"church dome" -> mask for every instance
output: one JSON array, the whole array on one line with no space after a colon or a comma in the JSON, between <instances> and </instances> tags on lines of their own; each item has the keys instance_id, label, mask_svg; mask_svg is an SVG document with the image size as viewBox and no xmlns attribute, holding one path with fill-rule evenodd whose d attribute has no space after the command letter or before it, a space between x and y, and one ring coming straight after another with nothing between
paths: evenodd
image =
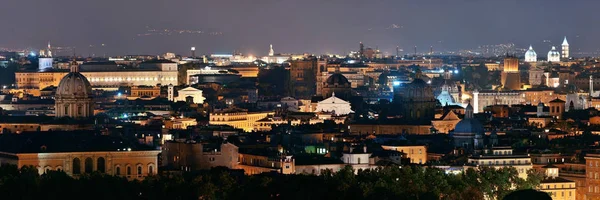
<instances>
[{"instance_id":1,"label":"church dome","mask_svg":"<svg viewBox=\"0 0 600 200\"><path fill-rule=\"evenodd\" d=\"M525 57L525 62L536 62L537 60L537 54L532 47L531 45L527 51L526 50Z\"/></svg>"},{"instance_id":2,"label":"church dome","mask_svg":"<svg viewBox=\"0 0 600 200\"><path fill-rule=\"evenodd\" d=\"M411 83L407 84L404 94L406 99L409 100L411 99L415 101L425 101L433 99L435 99L434 94L433 96L433 91L430 85L420 78L415 78Z\"/></svg>"},{"instance_id":3,"label":"church dome","mask_svg":"<svg viewBox=\"0 0 600 200\"><path fill-rule=\"evenodd\" d=\"M548 56L548 61L551 62L559 62L560 60L560 53L556 48L554 45L551 50L548 53L547 58Z\"/></svg>"},{"instance_id":4,"label":"church dome","mask_svg":"<svg viewBox=\"0 0 600 200\"><path fill-rule=\"evenodd\" d=\"M460 122L456 124L454 131L456 133L472 133L477 135L478 134L484 134L484 130L483 126L478 120L473 118L473 107L469 104L465 110L465 117Z\"/></svg>"},{"instance_id":5,"label":"church dome","mask_svg":"<svg viewBox=\"0 0 600 200\"><path fill-rule=\"evenodd\" d=\"M438 100L442 106L450 105L454 105L455 104L455 100L454 99L449 93L447 90L442 90L442 92L437 97Z\"/></svg>"},{"instance_id":6,"label":"church dome","mask_svg":"<svg viewBox=\"0 0 600 200\"><path fill-rule=\"evenodd\" d=\"M350 85L350 83L346 77L339 73L335 73L328 78L325 83L328 85L332 86L337 85L346 85L346 84Z\"/></svg>"},{"instance_id":7,"label":"church dome","mask_svg":"<svg viewBox=\"0 0 600 200\"><path fill-rule=\"evenodd\" d=\"M57 96L68 97L89 97L92 93L92 89L91 85L85 76L78 72L71 72L64 76L61 80L57 88L56 93Z\"/></svg>"}]
</instances>

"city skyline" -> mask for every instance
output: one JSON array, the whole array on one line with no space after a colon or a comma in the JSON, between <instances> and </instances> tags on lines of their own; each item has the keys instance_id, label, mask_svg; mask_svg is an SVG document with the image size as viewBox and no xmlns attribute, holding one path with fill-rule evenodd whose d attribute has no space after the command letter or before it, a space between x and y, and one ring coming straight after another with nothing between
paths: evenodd
<instances>
[{"instance_id":1,"label":"city skyline","mask_svg":"<svg viewBox=\"0 0 600 200\"><path fill-rule=\"evenodd\" d=\"M152 0L143 2L117 2L112 0L100 2L80 2L69 0L50 2L35 0L18 1L7 0L5 8L16 8L0 11L0 21L13 26L0 33L2 47L41 49L50 41L54 46L75 47L78 55L162 54L166 51L188 56L190 46L195 46L198 54L205 54L237 51L248 54L265 55L268 51L268 45L273 44L276 52L285 53L344 54L358 49L358 42L362 41L368 47L377 48L394 56L396 46L403 48L405 53L410 53L416 45L419 52L427 52L432 45L435 51L450 51L473 48L481 45L513 43L520 48L526 48L531 44L539 53L548 51L551 45L559 46L564 36L568 37L574 52L597 51L598 42L593 41L594 36L600 34L600 29L589 25L600 17L592 15L595 2L580 4L555 0L509 1L489 1L463 0L450 2L438 0L416 1L346 1L332 0L323 2L310 0L302 1L267 0L255 1L170 1ZM13 23L16 15L20 23Z\"/></svg>"}]
</instances>

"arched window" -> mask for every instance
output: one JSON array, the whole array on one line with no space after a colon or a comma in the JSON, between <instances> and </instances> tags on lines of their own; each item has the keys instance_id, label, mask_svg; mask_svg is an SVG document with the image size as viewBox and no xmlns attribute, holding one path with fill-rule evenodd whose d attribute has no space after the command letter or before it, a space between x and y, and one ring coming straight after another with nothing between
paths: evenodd
<instances>
[{"instance_id":1,"label":"arched window","mask_svg":"<svg viewBox=\"0 0 600 200\"><path fill-rule=\"evenodd\" d=\"M356 160L358 160L358 164L361 164L361 158L360 157Z\"/></svg>"},{"instance_id":2,"label":"arched window","mask_svg":"<svg viewBox=\"0 0 600 200\"><path fill-rule=\"evenodd\" d=\"M99 157L97 160L97 171L102 172L100 173L105 173L105 159L103 157Z\"/></svg>"},{"instance_id":3,"label":"arched window","mask_svg":"<svg viewBox=\"0 0 600 200\"><path fill-rule=\"evenodd\" d=\"M75 158L73 159L72 168L73 174L81 174L81 163L79 158Z\"/></svg>"},{"instance_id":4,"label":"arched window","mask_svg":"<svg viewBox=\"0 0 600 200\"><path fill-rule=\"evenodd\" d=\"M152 164L148 166L148 174L151 175L154 173L154 167Z\"/></svg>"},{"instance_id":5,"label":"arched window","mask_svg":"<svg viewBox=\"0 0 600 200\"><path fill-rule=\"evenodd\" d=\"M121 169L118 165L115 169L115 174L117 175L121 175Z\"/></svg>"},{"instance_id":6,"label":"arched window","mask_svg":"<svg viewBox=\"0 0 600 200\"><path fill-rule=\"evenodd\" d=\"M127 176L130 176L132 172L131 169L130 165L129 167L128 165L126 169Z\"/></svg>"},{"instance_id":7,"label":"arched window","mask_svg":"<svg viewBox=\"0 0 600 200\"><path fill-rule=\"evenodd\" d=\"M93 162L92 158L89 157L85 159L85 173L92 173L93 169Z\"/></svg>"},{"instance_id":8,"label":"arched window","mask_svg":"<svg viewBox=\"0 0 600 200\"><path fill-rule=\"evenodd\" d=\"M138 177L142 176L142 166L137 166L137 173Z\"/></svg>"}]
</instances>

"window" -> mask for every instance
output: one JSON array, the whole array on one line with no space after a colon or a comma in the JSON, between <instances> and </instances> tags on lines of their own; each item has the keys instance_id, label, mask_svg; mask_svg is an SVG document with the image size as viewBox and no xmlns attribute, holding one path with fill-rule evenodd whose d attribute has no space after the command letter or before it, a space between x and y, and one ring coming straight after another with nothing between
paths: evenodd
<instances>
[{"instance_id":1,"label":"window","mask_svg":"<svg viewBox=\"0 0 600 200\"><path fill-rule=\"evenodd\" d=\"M103 157L99 157L97 160L97 171L102 172L100 173L105 173L105 159Z\"/></svg>"},{"instance_id":2,"label":"window","mask_svg":"<svg viewBox=\"0 0 600 200\"><path fill-rule=\"evenodd\" d=\"M358 160L358 164L361 164L361 160L359 156Z\"/></svg>"},{"instance_id":3,"label":"window","mask_svg":"<svg viewBox=\"0 0 600 200\"><path fill-rule=\"evenodd\" d=\"M131 167L129 166L127 166L126 170L127 176L130 176L132 172L131 171Z\"/></svg>"},{"instance_id":4,"label":"window","mask_svg":"<svg viewBox=\"0 0 600 200\"><path fill-rule=\"evenodd\" d=\"M73 159L72 168L73 174L81 174L81 163L79 158L75 158Z\"/></svg>"},{"instance_id":5,"label":"window","mask_svg":"<svg viewBox=\"0 0 600 200\"><path fill-rule=\"evenodd\" d=\"M92 173L93 169L93 162L92 158L89 158L89 157L85 159L85 173Z\"/></svg>"},{"instance_id":6,"label":"window","mask_svg":"<svg viewBox=\"0 0 600 200\"><path fill-rule=\"evenodd\" d=\"M142 176L142 166L138 166L137 169L137 173L138 177L141 176Z\"/></svg>"},{"instance_id":7,"label":"window","mask_svg":"<svg viewBox=\"0 0 600 200\"><path fill-rule=\"evenodd\" d=\"M121 175L121 169L118 165L115 169L116 176L117 175Z\"/></svg>"},{"instance_id":8,"label":"window","mask_svg":"<svg viewBox=\"0 0 600 200\"><path fill-rule=\"evenodd\" d=\"M68 115L68 111L69 107L67 106L65 106L64 113L66 115Z\"/></svg>"},{"instance_id":9,"label":"window","mask_svg":"<svg viewBox=\"0 0 600 200\"><path fill-rule=\"evenodd\" d=\"M78 115L82 115L83 110L82 107L83 106L78 106L77 111L78 109Z\"/></svg>"},{"instance_id":10,"label":"window","mask_svg":"<svg viewBox=\"0 0 600 200\"><path fill-rule=\"evenodd\" d=\"M148 174L150 174L150 175L154 173L153 167L151 164L148 168Z\"/></svg>"}]
</instances>

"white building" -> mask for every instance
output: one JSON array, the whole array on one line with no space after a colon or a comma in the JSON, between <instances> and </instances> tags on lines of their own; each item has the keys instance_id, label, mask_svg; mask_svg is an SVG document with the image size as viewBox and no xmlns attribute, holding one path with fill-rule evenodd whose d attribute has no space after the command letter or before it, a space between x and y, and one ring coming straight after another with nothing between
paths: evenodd
<instances>
[{"instance_id":1,"label":"white building","mask_svg":"<svg viewBox=\"0 0 600 200\"><path fill-rule=\"evenodd\" d=\"M533 168L530 155L513 155L513 150L509 147L495 147L487 151L482 155L475 155L468 158L468 165L464 168L474 167L485 166L497 168L497 169L505 167L514 167L518 172L518 177L521 178L526 179L528 170Z\"/></svg>"},{"instance_id":2,"label":"white building","mask_svg":"<svg viewBox=\"0 0 600 200\"><path fill-rule=\"evenodd\" d=\"M186 98L191 97L193 98L193 102L196 104L203 104L205 99L206 98L202 96L202 90L197 89L192 87L188 87L177 91L179 92L177 97L174 97L174 102L181 101L186 101ZM171 89L171 87L168 88Z\"/></svg>"},{"instance_id":3,"label":"white building","mask_svg":"<svg viewBox=\"0 0 600 200\"><path fill-rule=\"evenodd\" d=\"M346 115L353 112L351 109L351 107L350 103L341 99L336 97L334 92L332 96L324 100L317 103L317 107L316 111L319 112L332 112L336 114L337 115Z\"/></svg>"}]
</instances>

